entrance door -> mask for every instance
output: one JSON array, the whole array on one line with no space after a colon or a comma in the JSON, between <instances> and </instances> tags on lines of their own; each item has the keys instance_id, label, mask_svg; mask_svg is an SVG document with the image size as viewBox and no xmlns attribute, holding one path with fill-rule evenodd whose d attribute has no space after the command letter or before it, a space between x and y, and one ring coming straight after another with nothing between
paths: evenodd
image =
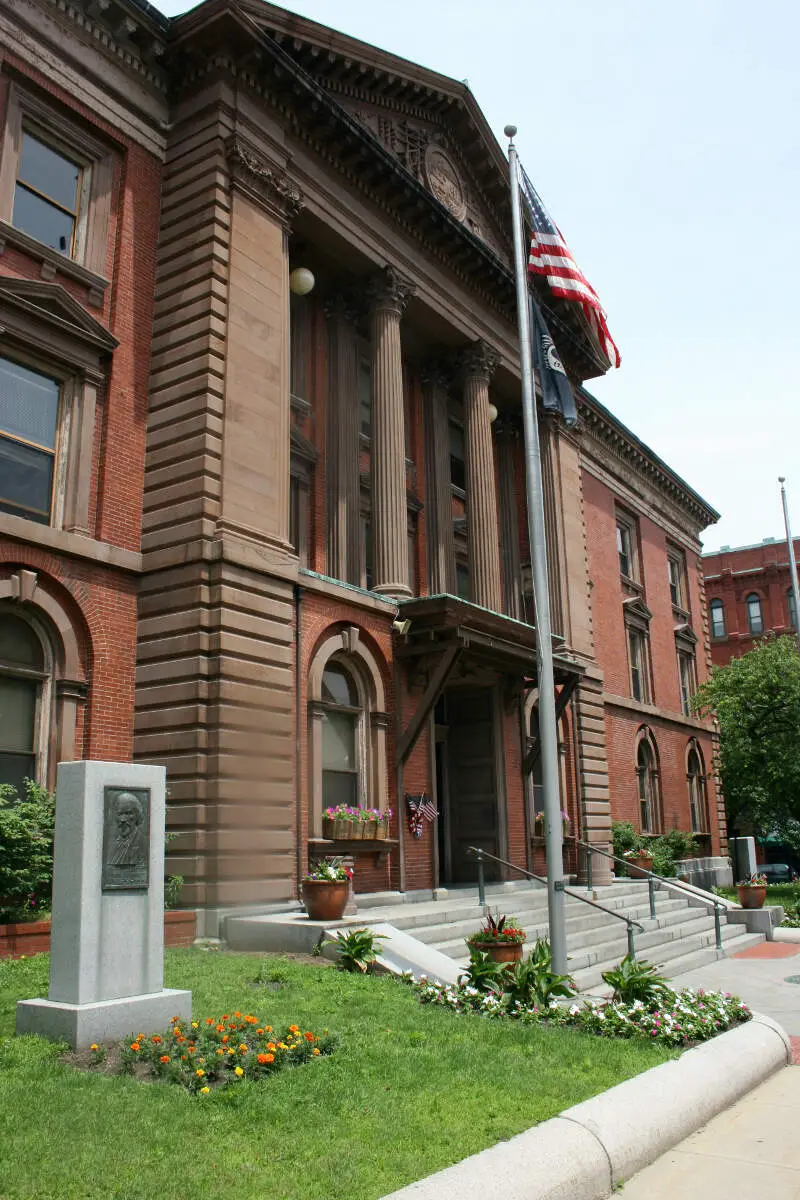
<instances>
[{"instance_id":1,"label":"entrance door","mask_svg":"<svg viewBox=\"0 0 800 1200\"><path fill-rule=\"evenodd\" d=\"M443 880L451 882L475 882L477 875L476 858L468 853L468 847L474 846L499 855L495 744L493 722L493 693L489 687L480 689L453 689L445 694L444 716L447 728L446 742L440 744L446 756L446 770L439 773L439 781L447 792L443 803L446 843L444 861L440 858L440 868ZM487 860L486 879L498 878L498 865Z\"/></svg>"}]
</instances>

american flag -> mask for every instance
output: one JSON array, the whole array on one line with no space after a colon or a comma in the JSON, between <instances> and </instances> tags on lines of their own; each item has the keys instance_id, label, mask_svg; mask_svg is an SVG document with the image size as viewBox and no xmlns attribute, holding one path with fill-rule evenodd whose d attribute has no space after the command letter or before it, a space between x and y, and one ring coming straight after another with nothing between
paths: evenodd
<instances>
[{"instance_id":1,"label":"american flag","mask_svg":"<svg viewBox=\"0 0 800 1200\"><path fill-rule=\"evenodd\" d=\"M620 354L609 331L604 310L595 291L578 266L563 237L549 215L526 173L522 170L522 193L526 216L532 231L528 272L544 276L553 295L581 304L588 319L595 329L601 347L610 365L616 367L620 365Z\"/></svg>"}]
</instances>

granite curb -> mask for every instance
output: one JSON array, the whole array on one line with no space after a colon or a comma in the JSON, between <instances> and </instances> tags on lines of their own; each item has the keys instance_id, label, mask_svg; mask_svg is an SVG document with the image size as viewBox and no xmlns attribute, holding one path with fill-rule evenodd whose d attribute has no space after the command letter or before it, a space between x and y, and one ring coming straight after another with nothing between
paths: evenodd
<instances>
[{"instance_id":1,"label":"granite curb","mask_svg":"<svg viewBox=\"0 0 800 1200\"><path fill-rule=\"evenodd\" d=\"M756 1013L751 1021L569 1109L544 1123L395 1192L383 1200L606 1200L617 1186L793 1060L789 1037L773 1019Z\"/></svg>"}]
</instances>

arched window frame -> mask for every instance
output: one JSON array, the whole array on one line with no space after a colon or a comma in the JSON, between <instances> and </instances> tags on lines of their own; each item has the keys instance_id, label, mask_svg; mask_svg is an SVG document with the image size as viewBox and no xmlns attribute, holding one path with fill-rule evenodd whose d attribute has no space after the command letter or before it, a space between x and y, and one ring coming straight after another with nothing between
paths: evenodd
<instances>
[{"instance_id":1,"label":"arched window frame","mask_svg":"<svg viewBox=\"0 0 800 1200\"><path fill-rule=\"evenodd\" d=\"M724 638L727 634L724 602L719 597L711 600L709 607L710 627L710 635L712 639L717 639Z\"/></svg>"},{"instance_id":2,"label":"arched window frame","mask_svg":"<svg viewBox=\"0 0 800 1200\"><path fill-rule=\"evenodd\" d=\"M637 797L640 827L643 833L652 834L661 833L663 824L662 815L660 775L660 762L657 745L652 733L648 727L642 727L637 736L634 755L635 772L637 785ZM648 761L641 761L644 756Z\"/></svg>"},{"instance_id":3,"label":"arched window frame","mask_svg":"<svg viewBox=\"0 0 800 1200\"><path fill-rule=\"evenodd\" d=\"M323 791L323 723L326 711L331 707L323 700L322 687L325 668L334 663L344 668L356 688L359 697L360 713L358 738L360 742L358 794L360 806L384 810L388 809L388 785L386 740L389 720L386 710L385 686L379 665L370 647L361 638L358 626L338 630L325 637L314 654L309 671L308 710L309 766L309 832L311 837L318 838L322 835Z\"/></svg>"},{"instance_id":4,"label":"arched window frame","mask_svg":"<svg viewBox=\"0 0 800 1200\"><path fill-rule=\"evenodd\" d=\"M755 637L764 633L764 625L762 599L760 595L756 592L752 592L747 595L745 602L746 611L749 633ZM754 601L757 606L758 618L754 621Z\"/></svg>"},{"instance_id":5,"label":"arched window frame","mask_svg":"<svg viewBox=\"0 0 800 1200\"><path fill-rule=\"evenodd\" d=\"M42 625L31 613L23 611L20 607L0 604L0 624L7 618L24 623L32 633L41 651L42 661L41 670L27 668L0 658L0 675L37 684L31 743L32 756L34 760L32 777L36 783L45 783L48 776L48 766L52 733L52 712L54 657L51 641Z\"/></svg>"},{"instance_id":6,"label":"arched window frame","mask_svg":"<svg viewBox=\"0 0 800 1200\"><path fill-rule=\"evenodd\" d=\"M690 739L687 745L686 756L686 768L687 788L689 800L690 822L692 832L704 834L709 832L709 817L707 783L707 778L702 750L696 739Z\"/></svg>"}]
</instances>

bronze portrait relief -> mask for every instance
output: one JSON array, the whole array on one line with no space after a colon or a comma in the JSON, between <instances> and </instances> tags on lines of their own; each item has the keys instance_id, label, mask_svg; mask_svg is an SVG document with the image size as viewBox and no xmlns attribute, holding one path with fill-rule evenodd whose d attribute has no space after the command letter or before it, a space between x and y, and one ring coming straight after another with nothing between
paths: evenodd
<instances>
[{"instance_id":1,"label":"bronze portrait relief","mask_svg":"<svg viewBox=\"0 0 800 1200\"><path fill-rule=\"evenodd\" d=\"M103 891L124 890L146 890L149 883L149 839L150 789L129 789L106 786L104 796L103 863L101 887Z\"/></svg>"}]
</instances>

